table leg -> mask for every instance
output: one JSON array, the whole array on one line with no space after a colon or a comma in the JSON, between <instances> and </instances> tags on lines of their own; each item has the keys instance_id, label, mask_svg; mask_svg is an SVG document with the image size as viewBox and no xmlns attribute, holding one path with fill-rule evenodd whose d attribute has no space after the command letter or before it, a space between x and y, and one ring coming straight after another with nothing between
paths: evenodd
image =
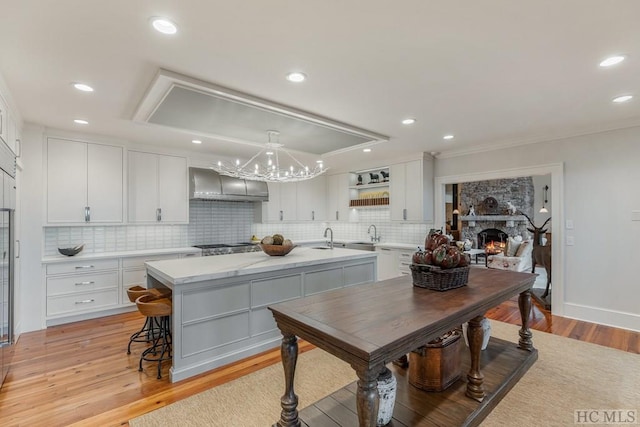
<instances>
[{"instance_id":1,"label":"table leg","mask_svg":"<svg viewBox=\"0 0 640 427\"><path fill-rule=\"evenodd\" d=\"M520 337L518 347L524 350L531 351L534 349L532 341L532 334L529 328L529 322L531 310L531 290L529 289L519 294L518 304L522 322L522 326L519 332Z\"/></svg>"},{"instance_id":2,"label":"table leg","mask_svg":"<svg viewBox=\"0 0 640 427\"><path fill-rule=\"evenodd\" d=\"M469 345L471 360L471 364L470 369L467 375L468 382L465 395L477 401L482 402L485 396L483 384L484 377L479 368L481 350L484 333L482 325L485 316L476 316L468 322L467 334Z\"/></svg>"},{"instance_id":3,"label":"table leg","mask_svg":"<svg viewBox=\"0 0 640 427\"><path fill-rule=\"evenodd\" d=\"M283 337L281 347L281 354L285 377L285 393L281 398L281 417L277 424L278 427L300 427L301 423L298 417L297 404L298 406L298 397L294 391L294 378L298 352L297 337L293 334L283 333Z\"/></svg>"},{"instance_id":4,"label":"table leg","mask_svg":"<svg viewBox=\"0 0 640 427\"><path fill-rule=\"evenodd\" d=\"M376 425L379 406L379 399L377 387L377 378L381 368L377 367L366 369L355 369L359 379L357 382L357 410L359 422L359 427L375 427Z\"/></svg>"}]
</instances>

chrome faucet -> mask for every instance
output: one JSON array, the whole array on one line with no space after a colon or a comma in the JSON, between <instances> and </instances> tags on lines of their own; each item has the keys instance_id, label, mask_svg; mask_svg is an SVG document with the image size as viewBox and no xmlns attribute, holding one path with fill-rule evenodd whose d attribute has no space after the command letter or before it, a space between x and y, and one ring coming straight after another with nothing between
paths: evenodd
<instances>
[{"instance_id":1,"label":"chrome faucet","mask_svg":"<svg viewBox=\"0 0 640 427\"><path fill-rule=\"evenodd\" d=\"M371 238L371 241L374 242L378 242L380 241L380 237L377 234L377 230L376 226L372 224L372 225L369 226L367 233L370 234L371 234L371 230L372 226L374 230L374 234Z\"/></svg>"},{"instance_id":2,"label":"chrome faucet","mask_svg":"<svg viewBox=\"0 0 640 427\"><path fill-rule=\"evenodd\" d=\"M327 235L328 230L330 233L330 248L333 249L333 231L331 228L327 227L324 231L324 236L326 239Z\"/></svg>"}]
</instances>

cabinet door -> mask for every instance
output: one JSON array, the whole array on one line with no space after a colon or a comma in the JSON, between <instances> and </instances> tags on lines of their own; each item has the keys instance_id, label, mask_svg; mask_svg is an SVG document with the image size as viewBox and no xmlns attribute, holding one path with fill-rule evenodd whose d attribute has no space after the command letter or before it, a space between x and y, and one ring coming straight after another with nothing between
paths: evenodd
<instances>
[{"instance_id":1,"label":"cabinet door","mask_svg":"<svg viewBox=\"0 0 640 427\"><path fill-rule=\"evenodd\" d=\"M325 177L321 176L305 181L301 181L296 184L297 198L297 220L309 220L322 221L326 219L326 208L325 204L326 190Z\"/></svg>"},{"instance_id":2,"label":"cabinet door","mask_svg":"<svg viewBox=\"0 0 640 427\"><path fill-rule=\"evenodd\" d=\"M281 184L269 182L267 185L269 193L269 201L255 204L258 211L258 215L256 215L256 222L266 223L280 221L280 188Z\"/></svg>"},{"instance_id":3,"label":"cabinet door","mask_svg":"<svg viewBox=\"0 0 640 427\"><path fill-rule=\"evenodd\" d=\"M139 152L133 151L129 151L128 160L128 220L131 222L157 222L158 196L158 162L156 154Z\"/></svg>"},{"instance_id":4,"label":"cabinet door","mask_svg":"<svg viewBox=\"0 0 640 427\"><path fill-rule=\"evenodd\" d=\"M47 223L80 223L85 222L85 208L87 204L87 143L49 138L47 142Z\"/></svg>"},{"instance_id":5,"label":"cabinet door","mask_svg":"<svg viewBox=\"0 0 640 427\"><path fill-rule=\"evenodd\" d=\"M379 247L375 249L378 254L377 265L377 275L379 281L388 279L393 278L399 276L398 261L398 256L397 251L387 248Z\"/></svg>"},{"instance_id":6,"label":"cabinet door","mask_svg":"<svg viewBox=\"0 0 640 427\"><path fill-rule=\"evenodd\" d=\"M187 162L186 158L173 156L162 155L158 155L158 208L161 209L161 222L188 222L188 180Z\"/></svg>"},{"instance_id":7,"label":"cabinet door","mask_svg":"<svg viewBox=\"0 0 640 427\"><path fill-rule=\"evenodd\" d=\"M347 221L349 214L349 174L345 173L345 174L332 175L327 177L327 214L326 219L330 221Z\"/></svg>"},{"instance_id":8,"label":"cabinet door","mask_svg":"<svg viewBox=\"0 0 640 427\"><path fill-rule=\"evenodd\" d=\"M8 126L7 131L7 137L6 141L7 145L11 150L15 154L17 154L16 145L16 125L12 116L8 116L7 125Z\"/></svg>"},{"instance_id":9,"label":"cabinet door","mask_svg":"<svg viewBox=\"0 0 640 427\"><path fill-rule=\"evenodd\" d=\"M297 220L297 194L296 183L280 183L280 209L282 212L282 220L287 221L292 221Z\"/></svg>"},{"instance_id":10,"label":"cabinet door","mask_svg":"<svg viewBox=\"0 0 640 427\"><path fill-rule=\"evenodd\" d=\"M123 147L94 144L88 144L87 167L87 205L90 209L90 222L108 222L119 223L123 222Z\"/></svg>"},{"instance_id":11,"label":"cabinet door","mask_svg":"<svg viewBox=\"0 0 640 427\"><path fill-rule=\"evenodd\" d=\"M0 140L5 141L3 142L8 142L8 106L3 97L0 95Z\"/></svg>"},{"instance_id":12,"label":"cabinet door","mask_svg":"<svg viewBox=\"0 0 640 427\"><path fill-rule=\"evenodd\" d=\"M404 203L406 211L406 220L413 221L421 221L423 218L423 185L422 162L423 161L418 160L405 163L405 180L404 191L405 189Z\"/></svg>"},{"instance_id":13,"label":"cabinet door","mask_svg":"<svg viewBox=\"0 0 640 427\"><path fill-rule=\"evenodd\" d=\"M391 220L405 220L406 213L405 198L406 189L405 178L405 164L397 164L389 166L390 176L389 190L390 196L390 212Z\"/></svg>"}]
</instances>

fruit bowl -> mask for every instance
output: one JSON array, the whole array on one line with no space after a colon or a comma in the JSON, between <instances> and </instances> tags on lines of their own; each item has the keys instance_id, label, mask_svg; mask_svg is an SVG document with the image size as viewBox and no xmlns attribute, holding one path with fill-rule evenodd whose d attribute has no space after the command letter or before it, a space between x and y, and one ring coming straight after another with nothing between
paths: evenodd
<instances>
[{"instance_id":1,"label":"fruit bowl","mask_svg":"<svg viewBox=\"0 0 640 427\"><path fill-rule=\"evenodd\" d=\"M77 254L83 250L84 246L84 244L69 248L58 248L58 250L62 255L69 256L73 256Z\"/></svg>"},{"instance_id":2,"label":"fruit bowl","mask_svg":"<svg viewBox=\"0 0 640 427\"><path fill-rule=\"evenodd\" d=\"M271 256L283 256L289 253L292 249L296 247L296 245L270 245L261 243L259 245L263 251L265 253Z\"/></svg>"}]
</instances>

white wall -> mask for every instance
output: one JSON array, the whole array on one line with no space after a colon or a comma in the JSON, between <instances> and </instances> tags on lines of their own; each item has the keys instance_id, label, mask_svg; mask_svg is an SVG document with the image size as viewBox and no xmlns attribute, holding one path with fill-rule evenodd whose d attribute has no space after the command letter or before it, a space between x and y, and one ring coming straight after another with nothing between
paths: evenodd
<instances>
[{"instance_id":1,"label":"white wall","mask_svg":"<svg viewBox=\"0 0 640 427\"><path fill-rule=\"evenodd\" d=\"M636 127L492 151L438 159L435 166L435 178L486 172L501 164L507 169L527 168L555 163L564 163L563 191L556 200L560 200L566 221L572 220L574 229L567 229L562 223L564 238L574 237L575 245L559 247L564 253L564 265L554 266L554 270L560 267L563 280L563 293L551 305L562 304L561 312L568 317L640 331L640 288L637 284L637 267L640 263L640 252L637 248L640 237L640 221L631 221L632 211L640 211L640 192L636 188L640 180L640 169L637 165L640 154L640 127ZM550 215L559 210L555 206Z\"/></svg>"}]
</instances>

